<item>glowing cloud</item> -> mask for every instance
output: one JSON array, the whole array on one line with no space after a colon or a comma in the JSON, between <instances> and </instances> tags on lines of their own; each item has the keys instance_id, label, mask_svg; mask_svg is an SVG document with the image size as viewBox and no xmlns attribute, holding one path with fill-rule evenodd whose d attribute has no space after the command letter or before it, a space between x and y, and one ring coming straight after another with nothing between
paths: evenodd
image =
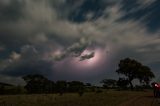
<instances>
[{"instance_id":1,"label":"glowing cloud","mask_svg":"<svg viewBox=\"0 0 160 106\"><path fill-rule=\"evenodd\" d=\"M93 51L93 50L91 50L87 49L80 55L83 56L87 55L88 56L93 54L94 53L94 55L93 57L85 59L86 60L80 61L80 59L78 58L74 58L71 63L74 68L79 70L80 69L82 71L86 71L84 72L89 71L91 71L95 68L100 67L106 60L106 53L105 51L101 49L97 49Z\"/></svg>"}]
</instances>

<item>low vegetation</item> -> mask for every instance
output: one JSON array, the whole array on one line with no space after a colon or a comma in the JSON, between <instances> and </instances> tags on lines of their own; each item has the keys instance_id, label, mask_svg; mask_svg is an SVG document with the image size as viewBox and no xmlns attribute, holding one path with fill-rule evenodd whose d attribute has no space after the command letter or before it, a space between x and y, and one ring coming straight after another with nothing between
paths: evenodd
<instances>
[{"instance_id":1,"label":"low vegetation","mask_svg":"<svg viewBox=\"0 0 160 106\"><path fill-rule=\"evenodd\" d=\"M40 94L22 95L14 95L8 96L10 95L4 96L0 96L0 104L4 104L7 106L116 106L120 105L129 100L135 98L133 97L138 97L143 95L147 93L145 92L125 91L124 91L105 90L102 92L98 93L94 92L86 93L82 96L80 96L76 93L67 93L61 96L58 94Z\"/></svg>"}]
</instances>

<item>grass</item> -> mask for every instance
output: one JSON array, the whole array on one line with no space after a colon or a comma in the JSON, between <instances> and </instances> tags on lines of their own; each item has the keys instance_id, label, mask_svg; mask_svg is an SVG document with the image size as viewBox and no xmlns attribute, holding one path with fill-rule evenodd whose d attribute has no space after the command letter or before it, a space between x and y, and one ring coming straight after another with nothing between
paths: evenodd
<instances>
[{"instance_id":1,"label":"grass","mask_svg":"<svg viewBox=\"0 0 160 106\"><path fill-rule=\"evenodd\" d=\"M105 91L101 93L94 93L96 92L88 93L84 93L84 95L82 96L80 96L76 93L71 93L65 94L61 96L58 94L41 94L23 95L12 95L0 96L0 106L3 104L7 105L8 106L116 106L137 96L141 96L145 94L145 92L127 91L118 91L108 90L110 91Z\"/></svg>"}]
</instances>

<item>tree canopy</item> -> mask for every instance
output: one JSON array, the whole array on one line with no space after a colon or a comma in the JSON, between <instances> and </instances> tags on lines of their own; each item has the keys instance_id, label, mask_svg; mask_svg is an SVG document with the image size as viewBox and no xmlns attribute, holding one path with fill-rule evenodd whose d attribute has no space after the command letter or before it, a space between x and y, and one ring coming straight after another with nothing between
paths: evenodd
<instances>
[{"instance_id":1,"label":"tree canopy","mask_svg":"<svg viewBox=\"0 0 160 106\"><path fill-rule=\"evenodd\" d=\"M103 83L103 87L106 88L112 88L116 86L117 82L116 80L112 79L105 79L100 82Z\"/></svg>"},{"instance_id":2,"label":"tree canopy","mask_svg":"<svg viewBox=\"0 0 160 106\"><path fill-rule=\"evenodd\" d=\"M118 64L118 69L115 71L119 74L121 74L126 76L128 81L129 81L129 83L131 87L132 89L133 87L132 81L135 79L137 79L141 82L140 83L144 82L145 84L149 84L150 80L155 77L153 73L149 67L142 64L136 60L128 58L124 58L126 59L120 60L119 66Z\"/></svg>"},{"instance_id":3,"label":"tree canopy","mask_svg":"<svg viewBox=\"0 0 160 106\"><path fill-rule=\"evenodd\" d=\"M29 93L50 93L54 90L55 86L54 82L49 80L43 76L41 75L35 74L37 75L27 75L23 77L24 81L26 81L27 85L26 83L25 87Z\"/></svg>"},{"instance_id":4,"label":"tree canopy","mask_svg":"<svg viewBox=\"0 0 160 106\"><path fill-rule=\"evenodd\" d=\"M82 93L84 89L85 86L83 82L77 81L68 82L64 80L61 80L54 82L50 80L49 80L43 76L38 74L34 74L36 75L27 75L23 77L23 78L26 83L25 88L28 92L29 93L60 93L60 95L61 95L66 92L78 92Z\"/></svg>"}]
</instances>

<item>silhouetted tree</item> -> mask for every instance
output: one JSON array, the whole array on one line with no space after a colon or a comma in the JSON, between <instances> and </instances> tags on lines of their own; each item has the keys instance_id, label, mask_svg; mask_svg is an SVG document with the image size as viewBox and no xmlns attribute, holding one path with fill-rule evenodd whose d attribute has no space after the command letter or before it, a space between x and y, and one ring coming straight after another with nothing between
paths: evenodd
<instances>
[{"instance_id":1,"label":"silhouetted tree","mask_svg":"<svg viewBox=\"0 0 160 106\"><path fill-rule=\"evenodd\" d=\"M86 83L85 85L86 87L90 87L93 86L89 83Z\"/></svg>"},{"instance_id":2,"label":"silhouetted tree","mask_svg":"<svg viewBox=\"0 0 160 106\"><path fill-rule=\"evenodd\" d=\"M151 79L155 77L153 73L153 71L152 73L150 68L146 66L142 66L139 70L138 75L139 76L137 76L140 82L140 83L144 83L145 85L149 85L149 82L150 84Z\"/></svg>"},{"instance_id":3,"label":"silhouetted tree","mask_svg":"<svg viewBox=\"0 0 160 106\"><path fill-rule=\"evenodd\" d=\"M126 59L120 60L119 67L116 71L118 74L122 74L126 76L129 82L131 89L133 89L133 87L132 80L136 79L136 78L140 80L141 81L146 81L144 82L148 83L150 79L154 77L154 75L148 67L143 65L137 61L133 59L127 58Z\"/></svg>"},{"instance_id":4,"label":"silhouetted tree","mask_svg":"<svg viewBox=\"0 0 160 106\"><path fill-rule=\"evenodd\" d=\"M0 95L4 94L5 88L3 85L0 85Z\"/></svg>"},{"instance_id":5,"label":"silhouetted tree","mask_svg":"<svg viewBox=\"0 0 160 106\"><path fill-rule=\"evenodd\" d=\"M129 81L127 79L123 78L119 78L119 80L117 82L117 86L119 86L119 87L124 89L127 88L128 84L129 86Z\"/></svg>"},{"instance_id":6,"label":"silhouetted tree","mask_svg":"<svg viewBox=\"0 0 160 106\"><path fill-rule=\"evenodd\" d=\"M116 86L117 81L113 79L105 79L100 82L103 83L103 87L106 88L112 88Z\"/></svg>"},{"instance_id":7,"label":"silhouetted tree","mask_svg":"<svg viewBox=\"0 0 160 106\"><path fill-rule=\"evenodd\" d=\"M84 87L85 87L83 83L84 82L76 81L71 81L73 82L69 82L68 85L68 90L71 92L76 92L83 91Z\"/></svg>"},{"instance_id":8,"label":"silhouetted tree","mask_svg":"<svg viewBox=\"0 0 160 106\"><path fill-rule=\"evenodd\" d=\"M41 75L35 74L37 75L27 75L23 77L23 78L26 83L25 87L29 93L49 93L53 92L55 86L54 82L49 80L43 76Z\"/></svg>"},{"instance_id":9,"label":"silhouetted tree","mask_svg":"<svg viewBox=\"0 0 160 106\"><path fill-rule=\"evenodd\" d=\"M59 92L61 96L62 94L63 96L63 93L67 91L67 82L65 81L57 81L56 84L56 92Z\"/></svg>"},{"instance_id":10,"label":"silhouetted tree","mask_svg":"<svg viewBox=\"0 0 160 106\"><path fill-rule=\"evenodd\" d=\"M71 81L73 82L68 82L68 91L71 92L78 92L79 96L82 96L84 92L85 84L84 86L83 82L77 81ZM88 84L89 86L91 85L89 84Z\"/></svg>"}]
</instances>

